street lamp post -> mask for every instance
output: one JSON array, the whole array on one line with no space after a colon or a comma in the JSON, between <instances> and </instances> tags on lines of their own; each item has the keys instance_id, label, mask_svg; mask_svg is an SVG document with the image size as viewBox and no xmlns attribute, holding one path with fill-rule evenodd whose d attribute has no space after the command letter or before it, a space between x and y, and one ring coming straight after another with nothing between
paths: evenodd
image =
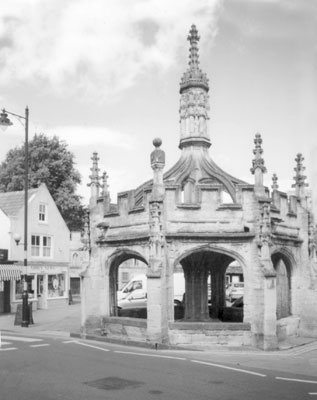
<instances>
[{"instance_id":1,"label":"street lamp post","mask_svg":"<svg viewBox=\"0 0 317 400\"><path fill-rule=\"evenodd\" d=\"M13 124L8 117L8 114L12 115L20 119L25 119L25 157L24 161L25 165L24 182L24 282L22 298L22 318L21 327L28 327L29 325L28 293L27 286L27 267L28 233L28 134L29 114L29 110L27 106L25 109L25 117L8 111L4 109L2 111L0 114L0 127L5 128Z\"/></svg>"}]
</instances>

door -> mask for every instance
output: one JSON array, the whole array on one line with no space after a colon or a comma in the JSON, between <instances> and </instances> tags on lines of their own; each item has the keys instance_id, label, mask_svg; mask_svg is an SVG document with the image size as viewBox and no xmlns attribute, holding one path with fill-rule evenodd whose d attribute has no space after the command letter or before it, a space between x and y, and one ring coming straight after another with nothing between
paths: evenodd
<instances>
[{"instance_id":1,"label":"door","mask_svg":"<svg viewBox=\"0 0 317 400\"><path fill-rule=\"evenodd\" d=\"M45 290L44 283L44 275L38 275L37 278L37 288L38 308L41 309L46 308Z\"/></svg>"}]
</instances>

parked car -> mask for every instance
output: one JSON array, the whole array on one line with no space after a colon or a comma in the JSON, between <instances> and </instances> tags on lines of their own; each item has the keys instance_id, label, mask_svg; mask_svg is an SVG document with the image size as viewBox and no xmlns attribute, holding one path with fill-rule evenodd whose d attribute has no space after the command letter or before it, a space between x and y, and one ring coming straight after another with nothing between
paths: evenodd
<instances>
[{"instance_id":1,"label":"parked car","mask_svg":"<svg viewBox=\"0 0 317 400\"><path fill-rule=\"evenodd\" d=\"M232 303L230 307L225 307L223 311L222 320L225 322L243 322L244 312L243 305L244 307L243 296L241 296Z\"/></svg>"},{"instance_id":2,"label":"parked car","mask_svg":"<svg viewBox=\"0 0 317 400\"><path fill-rule=\"evenodd\" d=\"M118 301L118 315L124 317L143 318L147 318L147 294L142 290L138 289L130 293L127 297L123 299ZM174 299L174 316L175 320L184 318L184 308L182 302L177 299Z\"/></svg>"},{"instance_id":3,"label":"parked car","mask_svg":"<svg viewBox=\"0 0 317 400\"><path fill-rule=\"evenodd\" d=\"M244 295L244 282L233 282L229 287L226 292L226 296L229 300L231 302L239 298Z\"/></svg>"},{"instance_id":4,"label":"parked car","mask_svg":"<svg viewBox=\"0 0 317 400\"><path fill-rule=\"evenodd\" d=\"M132 278L122 289L117 292L117 300L120 301L128 297L132 293L139 290L143 290L144 293L147 293L147 276L143 273ZM185 281L183 273L177 272L173 274L173 278L174 298L182 301L185 290Z\"/></svg>"}]
</instances>

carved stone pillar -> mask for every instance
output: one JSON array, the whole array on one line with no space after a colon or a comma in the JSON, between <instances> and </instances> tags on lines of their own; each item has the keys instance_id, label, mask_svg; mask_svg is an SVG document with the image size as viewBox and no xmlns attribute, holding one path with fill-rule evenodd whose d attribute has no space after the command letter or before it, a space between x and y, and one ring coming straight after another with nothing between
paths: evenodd
<instances>
[{"instance_id":1,"label":"carved stone pillar","mask_svg":"<svg viewBox=\"0 0 317 400\"><path fill-rule=\"evenodd\" d=\"M208 302L208 270L203 266L197 266L194 268L184 268L185 282L185 293L186 291L185 300L185 313L184 320L190 320L203 321L209 319Z\"/></svg>"},{"instance_id":2,"label":"carved stone pillar","mask_svg":"<svg viewBox=\"0 0 317 400\"><path fill-rule=\"evenodd\" d=\"M218 319L223 310L225 305L224 301L225 297L225 274L222 268L210 268L211 284L211 305L210 318Z\"/></svg>"},{"instance_id":3,"label":"carved stone pillar","mask_svg":"<svg viewBox=\"0 0 317 400\"><path fill-rule=\"evenodd\" d=\"M277 328L276 305L276 274L272 273L265 273L264 292L264 301L263 324L263 350L272 350L277 348Z\"/></svg>"}]
</instances>

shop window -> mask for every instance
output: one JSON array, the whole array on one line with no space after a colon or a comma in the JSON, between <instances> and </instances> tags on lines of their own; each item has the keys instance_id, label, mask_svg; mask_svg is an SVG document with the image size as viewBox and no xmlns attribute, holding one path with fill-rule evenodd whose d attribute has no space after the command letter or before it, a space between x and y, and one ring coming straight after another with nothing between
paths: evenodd
<instances>
[{"instance_id":1,"label":"shop window","mask_svg":"<svg viewBox=\"0 0 317 400\"><path fill-rule=\"evenodd\" d=\"M56 274L52 275L48 275L48 297L63 297L65 294L65 274Z\"/></svg>"},{"instance_id":2,"label":"shop window","mask_svg":"<svg viewBox=\"0 0 317 400\"><path fill-rule=\"evenodd\" d=\"M39 221L42 222L47 222L47 205L43 203L40 203L39 206Z\"/></svg>"},{"instance_id":3,"label":"shop window","mask_svg":"<svg viewBox=\"0 0 317 400\"><path fill-rule=\"evenodd\" d=\"M49 258L52 257L52 238L49 236L36 235L32 235L31 238L31 255L34 257L45 257Z\"/></svg>"},{"instance_id":4,"label":"shop window","mask_svg":"<svg viewBox=\"0 0 317 400\"><path fill-rule=\"evenodd\" d=\"M15 281L15 300L22 300L22 297L24 289L24 281L22 280L19 280ZM34 289L33 291L32 280L35 278L32 276L27 276L27 290L29 299L34 297Z\"/></svg>"}]
</instances>

